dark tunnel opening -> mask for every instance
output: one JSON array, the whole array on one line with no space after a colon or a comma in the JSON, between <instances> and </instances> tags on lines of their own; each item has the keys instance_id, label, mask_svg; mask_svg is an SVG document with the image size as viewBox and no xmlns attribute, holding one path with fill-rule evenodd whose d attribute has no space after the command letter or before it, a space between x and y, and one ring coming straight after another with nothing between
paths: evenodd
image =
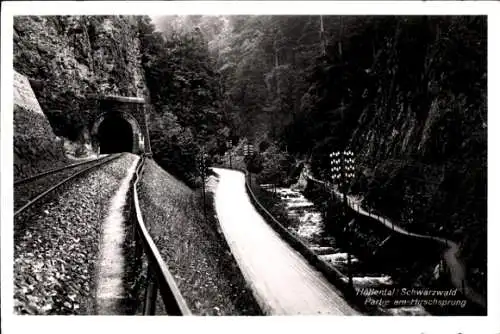
<instances>
[{"instance_id":1,"label":"dark tunnel opening","mask_svg":"<svg viewBox=\"0 0 500 334\"><path fill-rule=\"evenodd\" d=\"M101 154L105 154L123 152L132 152L133 148L133 132L132 127L123 117L112 115L103 120L98 129L98 136L100 151Z\"/></svg>"}]
</instances>

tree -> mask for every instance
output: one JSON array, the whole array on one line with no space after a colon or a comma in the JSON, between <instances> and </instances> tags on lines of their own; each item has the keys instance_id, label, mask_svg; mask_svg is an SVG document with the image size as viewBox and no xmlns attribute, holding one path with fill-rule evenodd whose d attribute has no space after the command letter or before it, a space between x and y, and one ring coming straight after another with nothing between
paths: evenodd
<instances>
[{"instance_id":1,"label":"tree","mask_svg":"<svg viewBox=\"0 0 500 334\"><path fill-rule=\"evenodd\" d=\"M195 27L191 30L182 30L172 29L167 33L157 32L150 19L146 17L139 20L139 31L143 56L142 60L153 108L153 120L150 134L153 153L159 164L190 184L194 184L197 173L196 159L203 147L208 151L216 149L218 143L217 136L219 132L227 123L223 118L221 110L220 80L214 68L215 64L208 50L208 44L200 29Z\"/></svg>"}]
</instances>

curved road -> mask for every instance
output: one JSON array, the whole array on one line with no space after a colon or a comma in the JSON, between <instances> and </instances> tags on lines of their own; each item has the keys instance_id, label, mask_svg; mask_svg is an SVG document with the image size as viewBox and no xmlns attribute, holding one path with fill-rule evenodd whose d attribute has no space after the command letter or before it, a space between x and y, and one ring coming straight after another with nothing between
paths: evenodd
<instances>
[{"instance_id":1,"label":"curved road","mask_svg":"<svg viewBox=\"0 0 500 334\"><path fill-rule=\"evenodd\" d=\"M289 246L264 220L255 210L246 192L244 174L237 171L212 168L220 177L219 182L215 190L215 205L221 228L240 268L264 312L271 315L327 314L334 315L354 315L358 313L346 303L334 287L298 253Z\"/></svg>"},{"instance_id":2,"label":"curved road","mask_svg":"<svg viewBox=\"0 0 500 334\"><path fill-rule=\"evenodd\" d=\"M464 263L459 258L459 246L454 242L450 240L433 236L423 235L407 231L397 225L392 221L386 218L367 211L362 208L358 200L350 196L347 196L347 200L349 207L360 214L374 219L383 224L390 229L398 233L421 239L429 239L441 243L447 247L443 254L443 257L449 268L451 273L451 280L453 285L458 289L463 292L468 299L481 306L486 308L486 299L468 285L466 278L466 272ZM314 182L320 183L328 186L329 184L315 178L310 175L306 175L308 179ZM337 197L342 198L342 194L334 187L331 188Z\"/></svg>"}]
</instances>

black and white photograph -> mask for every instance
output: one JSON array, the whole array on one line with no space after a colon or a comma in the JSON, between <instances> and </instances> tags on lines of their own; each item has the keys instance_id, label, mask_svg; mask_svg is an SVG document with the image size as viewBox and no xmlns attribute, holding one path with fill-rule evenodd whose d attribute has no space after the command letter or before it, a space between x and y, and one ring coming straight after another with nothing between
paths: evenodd
<instances>
[{"instance_id":1,"label":"black and white photograph","mask_svg":"<svg viewBox=\"0 0 500 334\"><path fill-rule=\"evenodd\" d=\"M12 35L1 43L12 45L8 83L12 90L11 109L2 108L2 174L11 169L11 206L5 206L5 182L2 176L2 254L6 252L5 238L11 239L10 263L2 256L2 312L24 319L49 315L162 316L339 316L399 318L487 318L490 313L489 278L488 177L488 72L489 24L492 19L487 13L471 14L336 14L334 10L319 14L265 13L257 14L213 12L189 14L166 11L96 14L79 13L11 15ZM7 292L3 272L11 270L12 274ZM10 127L11 147L4 140L6 126ZM10 114L12 125L5 125L4 113ZM7 208L12 225L4 225ZM10 149L11 161L3 155Z\"/></svg>"}]
</instances>

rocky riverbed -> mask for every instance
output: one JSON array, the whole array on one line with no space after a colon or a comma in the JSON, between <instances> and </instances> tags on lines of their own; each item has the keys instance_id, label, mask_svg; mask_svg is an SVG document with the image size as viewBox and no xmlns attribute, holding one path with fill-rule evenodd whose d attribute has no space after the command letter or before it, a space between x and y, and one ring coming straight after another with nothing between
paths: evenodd
<instances>
[{"instance_id":1,"label":"rocky riverbed","mask_svg":"<svg viewBox=\"0 0 500 334\"><path fill-rule=\"evenodd\" d=\"M361 260L350 254L351 267L348 266L348 252L337 244L334 236L325 234L325 224L322 215L312 202L305 198L300 191L289 188L279 187L276 190L263 184L263 188L269 191L275 191L285 206L288 216L297 223L286 227L318 255L321 260L343 273L347 282L349 270L352 272L354 288L359 290L364 288L385 289L392 289L394 284L393 279L390 274L380 271L374 271L372 268L368 269ZM420 306L413 306L411 307L399 307L385 308L381 311L385 313L395 315L427 315L426 310Z\"/></svg>"}]
</instances>

